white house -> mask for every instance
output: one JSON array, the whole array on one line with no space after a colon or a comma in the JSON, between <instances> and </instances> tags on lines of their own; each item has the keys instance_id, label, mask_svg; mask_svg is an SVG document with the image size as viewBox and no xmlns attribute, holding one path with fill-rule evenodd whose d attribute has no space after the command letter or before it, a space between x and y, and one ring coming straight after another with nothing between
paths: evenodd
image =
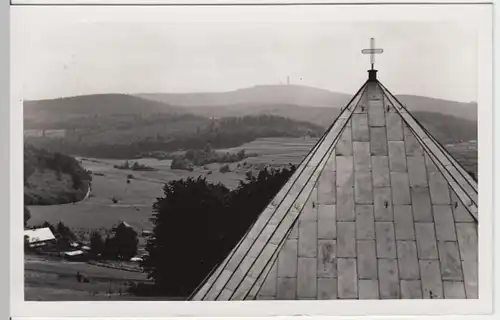
<instances>
[{"instance_id":1,"label":"white house","mask_svg":"<svg viewBox=\"0 0 500 320\"><path fill-rule=\"evenodd\" d=\"M50 228L46 227L43 228L33 229L24 230L24 237L28 242L30 247L37 247L44 246L56 240L56 239Z\"/></svg>"}]
</instances>

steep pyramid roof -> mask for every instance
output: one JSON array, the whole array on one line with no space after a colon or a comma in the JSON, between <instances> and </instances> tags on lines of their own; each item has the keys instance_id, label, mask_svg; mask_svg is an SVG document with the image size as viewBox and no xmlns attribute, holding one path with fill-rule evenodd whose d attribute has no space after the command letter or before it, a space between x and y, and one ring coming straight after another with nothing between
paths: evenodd
<instances>
[{"instance_id":1,"label":"steep pyramid roof","mask_svg":"<svg viewBox=\"0 0 500 320\"><path fill-rule=\"evenodd\" d=\"M459 164L376 78L376 70L369 70L370 76L297 169L230 254L209 276L192 295L191 300L316 299L390 299L413 298L477 298L477 253L478 185Z\"/></svg>"}]
</instances>

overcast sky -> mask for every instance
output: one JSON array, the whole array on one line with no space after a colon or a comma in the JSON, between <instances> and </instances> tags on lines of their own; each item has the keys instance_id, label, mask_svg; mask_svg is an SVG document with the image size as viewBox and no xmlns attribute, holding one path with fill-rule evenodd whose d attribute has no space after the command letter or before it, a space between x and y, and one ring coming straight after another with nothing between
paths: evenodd
<instances>
[{"instance_id":1,"label":"overcast sky","mask_svg":"<svg viewBox=\"0 0 500 320\"><path fill-rule=\"evenodd\" d=\"M377 46L384 49L384 53L376 57L376 67L379 71L379 79L395 94L413 94L460 101L477 101L477 57L476 32L465 23L443 22L340 22L324 14L325 7L317 7L324 15L295 7L293 12L271 20L269 13L256 9L242 11L229 8L198 8L178 10L166 7L115 9L60 7L15 7L12 16L13 53L19 56L22 63L23 97L28 100L100 93L197 92L228 91L256 85L285 83L288 75L294 84L301 84L346 93L354 93L365 80L370 57L360 54L361 49L369 47L369 37L375 37Z\"/></svg>"}]
</instances>

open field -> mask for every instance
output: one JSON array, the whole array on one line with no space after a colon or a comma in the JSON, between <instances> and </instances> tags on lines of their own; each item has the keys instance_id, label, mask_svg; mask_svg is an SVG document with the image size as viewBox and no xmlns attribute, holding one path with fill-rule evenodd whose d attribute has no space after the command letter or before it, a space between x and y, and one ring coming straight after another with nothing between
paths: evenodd
<instances>
[{"instance_id":1,"label":"open field","mask_svg":"<svg viewBox=\"0 0 500 320\"><path fill-rule=\"evenodd\" d=\"M316 138L261 138L238 147L218 151L225 152L236 153L243 149L248 153L254 153L259 154L259 156L246 159L247 163L252 164L279 165L294 164L298 164L312 148L317 141Z\"/></svg>"},{"instance_id":2,"label":"open field","mask_svg":"<svg viewBox=\"0 0 500 320\"><path fill-rule=\"evenodd\" d=\"M136 282L150 282L144 273L119 270L95 266L82 262L70 262L51 258L47 259L42 257L25 255L25 268L24 272L25 280L25 300L88 300L129 299L136 300L135 296L126 295L127 282L131 281ZM84 275L89 279L89 283L77 282L76 277L77 271Z\"/></svg>"},{"instance_id":3,"label":"open field","mask_svg":"<svg viewBox=\"0 0 500 320\"><path fill-rule=\"evenodd\" d=\"M285 165L289 163L298 164L308 152L316 140L300 138L268 138L257 140L239 147L220 151L236 152L243 148L249 153L256 153L260 156L244 159L238 168L238 163L228 164L232 172L224 173L219 172L220 164L210 164L205 167L198 167L192 172L181 170L170 170L170 160L144 159L137 160L142 164L156 168L159 171L135 171L115 169L114 165L122 164L123 160L95 159L82 159L82 165L93 172L92 192L90 197L76 204L70 204L46 206L29 206L32 216L29 225L40 224L46 221L53 223L60 221L71 228L86 229L109 228L123 220L140 230L153 227L149 219L152 213L152 205L156 198L163 195L162 188L165 182L190 177L205 176L210 182L220 182L232 189L236 187L249 169L242 166L245 162L249 165ZM134 177L127 185L127 177L131 173ZM118 203L113 203L112 198L117 198Z\"/></svg>"}]
</instances>

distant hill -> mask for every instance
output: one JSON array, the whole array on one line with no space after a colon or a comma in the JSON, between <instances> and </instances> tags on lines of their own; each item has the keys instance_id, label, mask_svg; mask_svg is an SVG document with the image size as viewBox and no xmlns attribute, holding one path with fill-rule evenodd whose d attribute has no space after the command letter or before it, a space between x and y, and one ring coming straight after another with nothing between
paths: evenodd
<instances>
[{"instance_id":1,"label":"distant hill","mask_svg":"<svg viewBox=\"0 0 500 320\"><path fill-rule=\"evenodd\" d=\"M332 92L327 90L305 86L293 85L261 85L227 92L217 93L156 93L138 94L136 96L177 106L184 107L207 107L231 105L232 106L240 106L245 105L249 106L282 104L315 107L329 107L333 106L340 107L346 103L352 96L348 94Z\"/></svg>"},{"instance_id":2,"label":"distant hill","mask_svg":"<svg viewBox=\"0 0 500 320\"><path fill-rule=\"evenodd\" d=\"M233 147L257 138L277 136L292 137L307 135L317 136L336 118L349 96L315 88L288 86L259 86L227 93L212 93L143 95L139 97L132 95L106 94L47 100L25 102L24 115L25 141L34 145L72 155L130 158L137 154L158 150L170 151L179 149L204 147L207 142L215 148ZM399 97L407 107L441 143L453 143L477 139L476 104L464 103L408 95ZM55 135L45 134L47 130L61 130Z\"/></svg>"},{"instance_id":3,"label":"distant hill","mask_svg":"<svg viewBox=\"0 0 500 320\"><path fill-rule=\"evenodd\" d=\"M452 116L469 120L477 121L477 103L473 102L466 103L433 98L411 95L397 95L397 98L411 111L421 111L444 114L445 115L452 115Z\"/></svg>"},{"instance_id":4,"label":"distant hill","mask_svg":"<svg viewBox=\"0 0 500 320\"><path fill-rule=\"evenodd\" d=\"M229 117L264 114L270 114L318 124L323 126L329 124L331 116L335 117L339 111L350 99L352 95L333 92L327 90L297 85L263 85L228 92L216 93L181 93L177 94L157 93L131 95L121 94L98 94L47 100L29 101L24 102L25 125L34 127L38 123L50 120L64 122L77 117L83 117L90 118L109 115L128 117L161 114L172 114L189 113L206 117ZM411 95L399 95L398 98L412 111L437 112L443 114L475 121L477 120L477 103L465 103Z\"/></svg>"},{"instance_id":5,"label":"distant hill","mask_svg":"<svg viewBox=\"0 0 500 320\"><path fill-rule=\"evenodd\" d=\"M76 115L101 114L147 114L156 113L175 112L179 110L166 104L150 100L146 100L133 95L121 94L96 94L94 95L85 95L55 99L24 101L24 111L31 115L53 114L53 112L59 112L62 110L68 110L69 113Z\"/></svg>"},{"instance_id":6,"label":"distant hill","mask_svg":"<svg viewBox=\"0 0 500 320\"><path fill-rule=\"evenodd\" d=\"M452 144L464 141L477 140L477 121L472 121L449 115L433 112L418 111L412 113L415 118L442 144Z\"/></svg>"},{"instance_id":7,"label":"distant hill","mask_svg":"<svg viewBox=\"0 0 500 320\"><path fill-rule=\"evenodd\" d=\"M28 145L24 146L24 205L47 205L68 203L82 200L86 195L89 188L91 177L75 158L59 153L54 153Z\"/></svg>"},{"instance_id":8,"label":"distant hill","mask_svg":"<svg viewBox=\"0 0 500 320\"><path fill-rule=\"evenodd\" d=\"M322 119L320 115L323 110L314 110L326 108L340 109L351 99L352 95L325 90L311 87L295 85L262 85L228 92L212 93L157 93L137 94L136 96L153 101L164 103L168 105L187 108L192 113L202 115L225 116L235 116L267 113L321 124ZM412 95L397 95L398 99L412 111L440 112L439 113L476 121L477 117L477 103L466 103ZM312 109L299 111L295 109L306 107ZM305 115L312 112L312 116Z\"/></svg>"},{"instance_id":9,"label":"distant hill","mask_svg":"<svg viewBox=\"0 0 500 320\"><path fill-rule=\"evenodd\" d=\"M63 123L78 118L77 124L83 119L94 119L98 117L113 115L113 116L130 117L159 114L175 114L183 111L167 104L145 99L131 95L121 94L98 94L94 95L85 95L81 96L56 99L25 101L23 105L25 125L29 127L36 127L44 123L54 123L58 122Z\"/></svg>"}]
</instances>

